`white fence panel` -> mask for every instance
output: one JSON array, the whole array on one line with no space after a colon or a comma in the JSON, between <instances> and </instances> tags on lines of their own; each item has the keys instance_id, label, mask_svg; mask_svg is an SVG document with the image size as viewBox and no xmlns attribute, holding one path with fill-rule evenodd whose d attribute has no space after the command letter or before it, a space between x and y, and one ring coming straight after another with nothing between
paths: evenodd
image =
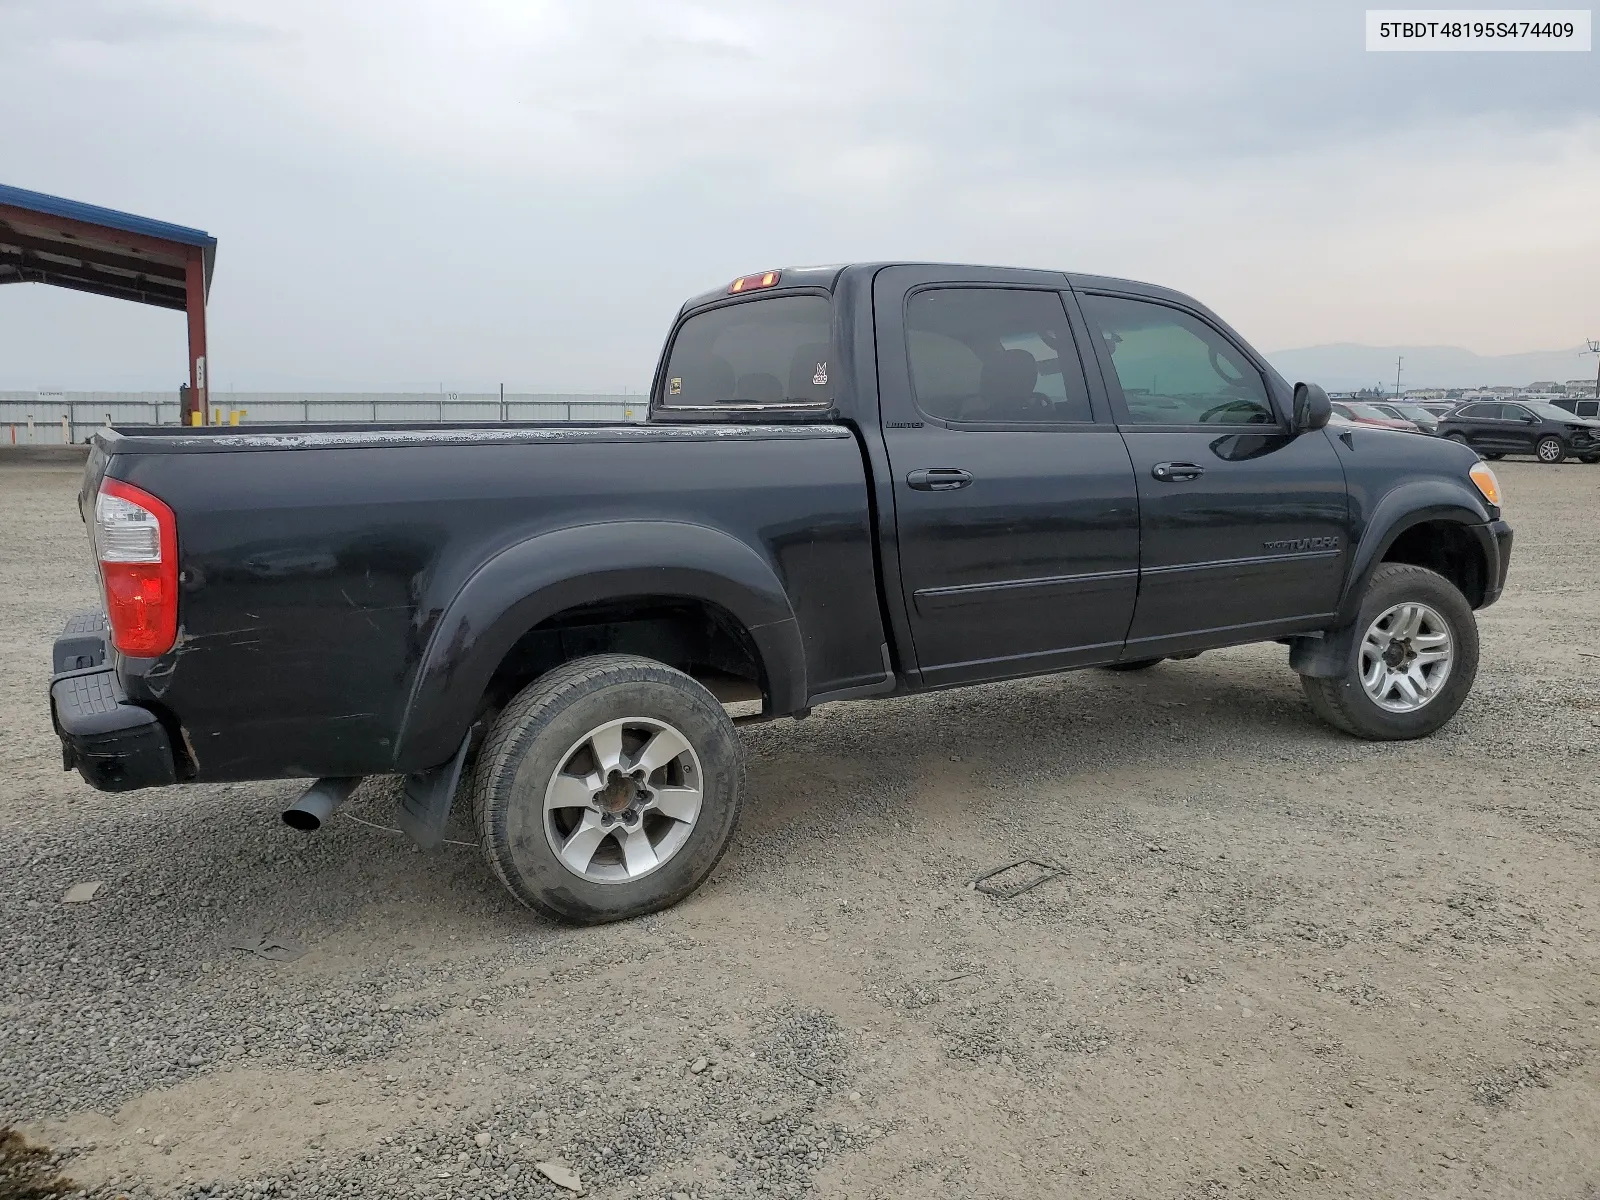
<instances>
[{"instance_id":1,"label":"white fence panel","mask_svg":"<svg viewBox=\"0 0 1600 1200\"><path fill-rule=\"evenodd\" d=\"M210 396L211 417L228 425L236 414L240 424L403 422L554 422L569 421L641 422L647 414L648 402L644 396L567 394L498 393L341 393L230 392ZM174 392L0 392L0 445L83 443L104 425L176 425L183 416Z\"/></svg>"}]
</instances>

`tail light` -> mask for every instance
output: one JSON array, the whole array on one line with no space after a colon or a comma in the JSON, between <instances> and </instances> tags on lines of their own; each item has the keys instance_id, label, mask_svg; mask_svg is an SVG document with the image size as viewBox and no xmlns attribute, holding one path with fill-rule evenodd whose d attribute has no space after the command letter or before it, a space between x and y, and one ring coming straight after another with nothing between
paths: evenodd
<instances>
[{"instance_id":1,"label":"tail light","mask_svg":"<svg viewBox=\"0 0 1600 1200\"><path fill-rule=\"evenodd\" d=\"M106 601L112 644L123 654L134 657L157 657L171 648L176 639L178 597L176 527L173 511L160 499L125 482L107 478L102 482L96 502L92 539Z\"/></svg>"}]
</instances>

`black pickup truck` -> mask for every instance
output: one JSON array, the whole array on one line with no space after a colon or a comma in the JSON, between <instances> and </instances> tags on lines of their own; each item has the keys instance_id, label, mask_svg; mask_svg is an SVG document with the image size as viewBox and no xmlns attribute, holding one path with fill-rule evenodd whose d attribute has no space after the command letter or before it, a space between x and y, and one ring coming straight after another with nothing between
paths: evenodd
<instances>
[{"instance_id":1,"label":"black pickup truck","mask_svg":"<svg viewBox=\"0 0 1600 1200\"><path fill-rule=\"evenodd\" d=\"M1422 737L1451 719L1472 686L1480 652L1474 612L1500 596L1511 544L1493 472L1467 447L1373 428L1328 428L1329 400L1315 384L1288 384L1226 324L1190 298L1157 286L1051 271L884 263L762 272L689 301L671 327L644 425L350 426L119 429L97 435L80 499L107 600L105 612L76 617L56 643L51 705L67 766L108 791L203 780L315 779L285 820L312 829L368 774L406 777L397 819L425 846L437 843L461 782L489 865L519 901L571 921L600 922L656 910L692 892L724 852L740 805L741 751L730 709L742 700L747 720L799 717L821 704L1089 667L1126 671L1236 643L1281 641L1314 712L1341 731L1374 740Z\"/></svg>"}]
</instances>

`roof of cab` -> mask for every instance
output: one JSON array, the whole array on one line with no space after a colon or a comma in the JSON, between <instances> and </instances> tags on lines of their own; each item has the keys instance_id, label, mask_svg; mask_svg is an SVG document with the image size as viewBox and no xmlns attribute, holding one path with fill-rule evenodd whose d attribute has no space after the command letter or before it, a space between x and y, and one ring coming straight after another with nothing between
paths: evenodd
<instances>
[{"instance_id":1,"label":"roof of cab","mask_svg":"<svg viewBox=\"0 0 1600 1200\"><path fill-rule=\"evenodd\" d=\"M845 270L875 273L882 268L897 266L944 267L962 271L1011 270L1015 268L981 264L947 263L911 260L887 260L813 266L785 267L777 269L781 278L773 289L780 292L794 288L820 288L832 290ZM1122 278L1042 268L1024 268L1058 274L1073 290L1104 290L1126 292L1173 300L1192 307L1205 308L1190 296L1163 286ZM693 296L681 307L684 312L729 298L732 282ZM756 295L761 293L753 291L743 294Z\"/></svg>"}]
</instances>

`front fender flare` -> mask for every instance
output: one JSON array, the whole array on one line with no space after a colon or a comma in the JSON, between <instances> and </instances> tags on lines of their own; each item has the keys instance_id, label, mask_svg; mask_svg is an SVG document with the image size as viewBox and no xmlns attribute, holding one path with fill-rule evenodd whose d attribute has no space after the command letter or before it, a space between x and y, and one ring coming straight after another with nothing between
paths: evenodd
<instances>
[{"instance_id":1,"label":"front fender flare","mask_svg":"<svg viewBox=\"0 0 1600 1200\"><path fill-rule=\"evenodd\" d=\"M1440 479L1422 479L1404 483L1384 495L1366 522L1351 563L1333 627L1319 635L1300 636L1291 640L1290 665L1299 675L1336 678L1353 653L1358 632L1354 625L1370 579L1392 545L1406 530L1429 521L1450 521L1473 531L1485 557L1486 579L1495 576L1488 554L1499 554L1487 525L1494 515L1481 498L1465 487Z\"/></svg>"},{"instance_id":2,"label":"front fender flare","mask_svg":"<svg viewBox=\"0 0 1600 1200\"><path fill-rule=\"evenodd\" d=\"M715 603L738 619L754 640L764 674L770 712L787 713L805 707L806 673L802 636L786 593L772 565L753 548L722 530L683 521L629 521L568 527L540 534L500 551L470 576L436 623L414 681L396 741L394 759L398 771L425 770L449 758L462 741L495 670L518 639L542 621L572 606L637 595L678 596Z\"/></svg>"},{"instance_id":3,"label":"front fender flare","mask_svg":"<svg viewBox=\"0 0 1600 1200\"><path fill-rule=\"evenodd\" d=\"M1430 521L1447 521L1467 527L1484 527L1496 515L1476 493L1464 484L1440 479L1419 479L1400 484L1382 497L1365 523L1362 536L1354 554L1338 609L1338 627L1353 622L1372 574L1396 539L1408 529Z\"/></svg>"}]
</instances>

